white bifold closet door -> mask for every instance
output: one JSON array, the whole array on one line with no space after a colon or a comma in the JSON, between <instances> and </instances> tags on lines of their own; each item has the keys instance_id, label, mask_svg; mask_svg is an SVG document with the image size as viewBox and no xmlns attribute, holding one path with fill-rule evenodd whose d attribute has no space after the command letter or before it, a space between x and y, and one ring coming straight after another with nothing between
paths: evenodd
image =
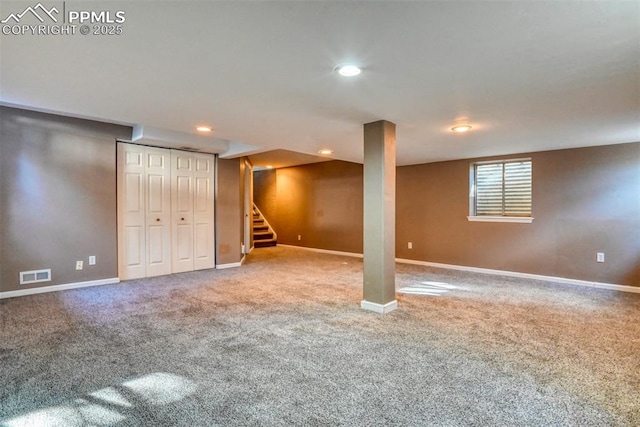
<instances>
[{"instance_id":1,"label":"white bifold closet door","mask_svg":"<svg viewBox=\"0 0 640 427\"><path fill-rule=\"evenodd\" d=\"M122 143L118 143L118 239L119 277L124 280L215 267L214 250L214 203L213 198L214 156Z\"/></svg>"},{"instance_id":2,"label":"white bifold closet door","mask_svg":"<svg viewBox=\"0 0 640 427\"><path fill-rule=\"evenodd\" d=\"M146 233L145 229L146 219L145 188L146 177L145 172L145 148L140 146L117 143L117 184L118 206L118 255L119 277L123 279L141 278L146 276Z\"/></svg>"},{"instance_id":3,"label":"white bifold closet door","mask_svg":"<svg viewBox=\"0 0 640 427\"><path fill-rule=\"evenodd\" d=\"M214 198L214 157L195 153L194 158L195 165L194 172L194 206L193 210L194 220L194 270L206 269L215 267Z\"/></svg>"},{"instance_id":4,"label":"white bifold closet door","mask_svg":"<svg viewBox=\"0 0 640 427\"><path fill-rule=\"evenodd\" d=\"M146 273L148 277L172 273L171 256L171 220L170 155L168 150L152 148L147 148L145 152L146 184L145 188L146 216L146 237L145 241L146 259Z\"/></svg>"},{"instance_id":5,"label":"white bifold closet door","mask_svg":"<svg viewBox=\"0 0 640 427\"><path fill-rule=\"evenodd\" d=\"M213 228L213 158L210 156L180 151L172 149L172 173L171 177L172 213L172 235L173 239L172 266L173 272L180 272L211 268L215 267Z\"/></svg>"}]
</instances>

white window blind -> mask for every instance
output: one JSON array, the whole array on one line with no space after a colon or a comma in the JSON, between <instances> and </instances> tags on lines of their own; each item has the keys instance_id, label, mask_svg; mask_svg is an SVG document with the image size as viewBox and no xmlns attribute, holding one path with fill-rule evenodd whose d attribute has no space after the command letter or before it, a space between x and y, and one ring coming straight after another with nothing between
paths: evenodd
<instances>
[{"instance_id":1,"label":"white window blind","mask_svg":"<svg viewBox=\"0 0 640 427\"><path fill-rule=\"evenodd\" d=\"M476 164L474 169L475 173L475 216L503 216L526 217L531 216L532 165L530 160L519 160L515 161L508 161Z\"/></svg>"}]
</instances>

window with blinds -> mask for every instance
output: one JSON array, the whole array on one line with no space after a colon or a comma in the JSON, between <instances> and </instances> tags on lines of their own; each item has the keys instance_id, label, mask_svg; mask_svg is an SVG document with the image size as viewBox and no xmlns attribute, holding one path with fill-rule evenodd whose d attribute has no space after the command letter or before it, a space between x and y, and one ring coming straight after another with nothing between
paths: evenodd
<instances>
[{"instance_id":1,"label":"window with blinds","mask_svg":"<svg viewBox=\"0 0 640 427\"><path fill-rule=\"evenodd\" d=\"M530 217L532 212L532 200L531 196L532 186L532 163L530 159L523 160L505 161L474 164L475 216L516 217Z\"/></svg>"}]
</instances>

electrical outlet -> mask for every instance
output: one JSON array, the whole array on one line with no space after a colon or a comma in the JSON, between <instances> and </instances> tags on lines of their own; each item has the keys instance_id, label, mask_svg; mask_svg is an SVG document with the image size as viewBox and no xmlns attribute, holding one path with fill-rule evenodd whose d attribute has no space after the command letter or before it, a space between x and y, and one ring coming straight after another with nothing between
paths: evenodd
<instances>
[{"instance_id":1,"label":"electrical outlet","mask_svg":"<svg viewBox=\"0 0 640 427\"><path fill-rule=\"evenodd\" d=\"M412 249L413 247L412 242L408 242L408 249Z\"/></svg>"},{"instance_id":2,"label":"electrical outlet","mask_svg":"<svg viewBox=\"0 0 640 427\"><path fill-rule=\"evenodd\" d=\"M605 254L603 253L597 253L597 257L596 258L597 262L602 263L606 262L605 261Z\"/></svg>"},{"instance_id":3,"label":"electrical outlet","mask_svg":"<svg viewBox=\"0 0 640 427\"><path fill-rule=\"evenodd\" d=\"M89 265L96 265L96 256L89 256Z\"/></svg>"},{"instance_id":4,"label":"electrical outlet","mask_svg":"<svg viewBox=\"0 0 640 427\"><path fill-rule=\"evenodd\" d=\"M298 235L298 241L302 240L301 239L301 235Z\"/></svg>"},{"instance_id":5,"label":"electrical outlet","mask_svg":"<svg viewBox=\"0 0 640 427\"><path fill-rule=\"evenodd\" d=\"M82 270L83 268L83 261L79 260L81 261L76 261L76 270Z\"/></svg>"}]
</instances>

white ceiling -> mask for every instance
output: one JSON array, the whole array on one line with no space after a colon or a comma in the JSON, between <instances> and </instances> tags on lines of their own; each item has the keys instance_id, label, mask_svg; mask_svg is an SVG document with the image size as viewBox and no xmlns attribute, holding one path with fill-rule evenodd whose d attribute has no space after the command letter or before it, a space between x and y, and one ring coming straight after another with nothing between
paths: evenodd
<instances>
[{"instance_id":1,"label":"white ceiling","mask_svg":"<svg viewBox=\"0 0 640 427\"><path fill-rule=\"evenodd\" d=\"M640 1L611 1L487 2L483 1L365 2L352 1L186 2L80 2L66 1L66 9L125 10L126 18L121 36L10 36L0 35L0 100L5 104L191 134L196 123L213 124L216 138L237 146L230 154L283 149L315 155L320 148L333 148L333 158L362 162L364 123L384 119L397 123L397 155L399 165L500 154L640 141ZM348 80L332 71L336 63L355 62L364 68L362 75ZM1 2L0 19L38 2ZM474 128L469 134L453 134L449 128L464 117Z\"/></svg>"}]
</instances>

